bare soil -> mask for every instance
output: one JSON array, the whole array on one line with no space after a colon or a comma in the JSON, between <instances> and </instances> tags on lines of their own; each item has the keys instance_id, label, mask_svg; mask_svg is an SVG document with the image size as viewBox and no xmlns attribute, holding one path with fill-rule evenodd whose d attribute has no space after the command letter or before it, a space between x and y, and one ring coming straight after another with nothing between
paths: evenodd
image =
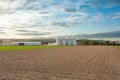
<instances>
[{"instance_id":1,"label":"bare soil","mask_svg":"<svg viewBox=\"0 0 120 80\"><path fill-rule=\"evenodd\" d=\"M15 51L0 51L0 80L120 80L120 51L115 48L116 47L110 46L75 46L73 47L58 48L50 49L45 49L33 50Z\"/></svg>"}]
</instances>

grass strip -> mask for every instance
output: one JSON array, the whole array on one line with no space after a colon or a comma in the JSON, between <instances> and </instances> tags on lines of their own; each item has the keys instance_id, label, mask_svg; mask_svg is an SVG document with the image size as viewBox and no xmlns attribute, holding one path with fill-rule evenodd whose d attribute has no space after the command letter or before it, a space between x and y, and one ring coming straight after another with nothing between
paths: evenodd
<instances>
[{"instance_id":1,"label":"grass strip","mask_svg":"<svg viewBox=\"0 0 120 80\"><path fill-rule=\"evenodd\" d=\"M57 48L68 47L66 46L0 46L0 51L4 51L17 50L27 50L36 49L40 49L53 48Z\"/></svg>"}]
</instances>

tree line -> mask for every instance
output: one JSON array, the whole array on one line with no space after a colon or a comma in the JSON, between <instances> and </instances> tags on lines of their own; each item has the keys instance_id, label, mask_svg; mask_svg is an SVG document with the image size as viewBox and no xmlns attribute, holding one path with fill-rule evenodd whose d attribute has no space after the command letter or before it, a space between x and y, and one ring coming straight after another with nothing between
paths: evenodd
<instances>
[{"instance_id":1,"label":"tree line","mask_svg":"<svg viewBox=\"0 0 120 80\"><path fill-rule=\"evenodd\" d=\"M77 45L120 45L120 43L118 43L115 41L110 41L98 40L77 40Z\"/></svg>"}]
</instances>

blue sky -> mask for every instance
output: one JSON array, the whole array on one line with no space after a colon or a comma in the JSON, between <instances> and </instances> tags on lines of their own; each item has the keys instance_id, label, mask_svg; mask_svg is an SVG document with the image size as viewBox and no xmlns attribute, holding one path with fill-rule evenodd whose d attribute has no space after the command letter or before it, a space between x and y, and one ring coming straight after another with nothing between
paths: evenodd
<instances>
[{"instance_id":1,"label":"blue sky","mask_svg":"<svg viewBox=\"0 0 120 80\"><path fill-rule=\"evenodd\" d=\"M86 34L91 34L107 32L116 31L120 31L120 0L0 0L0 38L31 38L50 37L68 35L72 35L81 34L79 35Z\"/></svg>"}]
</instances>

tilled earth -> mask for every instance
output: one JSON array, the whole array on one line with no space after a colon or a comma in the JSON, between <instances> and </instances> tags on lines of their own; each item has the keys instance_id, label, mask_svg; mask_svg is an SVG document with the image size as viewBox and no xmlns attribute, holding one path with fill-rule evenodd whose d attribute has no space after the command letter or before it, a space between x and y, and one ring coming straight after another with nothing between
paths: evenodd
<instances>
[{"instance_id":1,"label":"tilled earth","mask_svg":"<svg viewBox=\"0 0 120 80\"><path fill-rule=\"evenodd\" d=\"M0 80L120 80L120 51L115 48L116 47L110 46L75 46L73 47L66 47L62 48L46 49L29 50L19 51L0 51Z\"/></svg>"}]
</instances>

